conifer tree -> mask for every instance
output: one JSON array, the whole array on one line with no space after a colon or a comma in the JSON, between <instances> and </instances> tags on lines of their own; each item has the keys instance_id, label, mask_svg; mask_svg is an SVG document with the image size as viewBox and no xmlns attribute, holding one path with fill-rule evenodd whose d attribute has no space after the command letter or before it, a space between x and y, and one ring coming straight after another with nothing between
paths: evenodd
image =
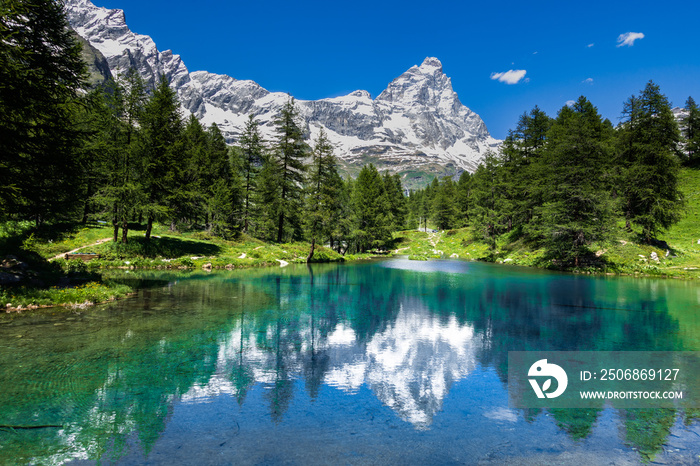
<instances>
[{"instance_id":1,"label":"conifer tree","mask_svg":"<svg viewBox=\"0 0 700 466\"><path fill-rule=\"evenodd\" d=\"M81 193L78 151L84 134L74 126L75 103L85 76L85 67L80 55L80 46L68 29L61 2L50 0L4 1L0 3L0 99L0 211L33 219L38 223L49 218L70 213L77 202Z\"/></svg>"},{"instance_id":2,"label":"conifer tree","mask_svg":"<svg viewBox=\"0 0 700 466\"><path fill-rule=\"evenodd\" d=\"M683 136L685 140L685 150L687 154L686 164L690 166L697 167L700 163L700 110L692 97L688 97L685 107L688 114L683 120Z\"/></svg>"},{"instance_id":3,"label":"conifer tree","mask_svg":"<svg viewBox=\"0 0 700 466\"><path fill-rule=\"evenodd\" d=\"M146 239L150 240L151 232L154 221L169 218L175 203L178 199L175 182L178 178L178 171L182 168L181 161L181 145L182 121L179 111L179 105L175 92L170 88L166 77L162 76L158 85L144 107L140 120L141 131L140 146L140 184L146 198L140 209L147 220Z\"/></svg>"},{"instance_id":4,"label":"conifer tree","mask_svg":"<svg viewBox=\"0 0 700 466\"><path fill-rule=\"evenodd\" d=\"M465 170L461 174L457 184L456 191L457 213L458 217L457 226L462 227L467 225L469 221L470 211L472 199L471 192L471 174Z\"/></svg>"},{"instance_id":5,"label":"conifer tree","mask_svg":"<svg viewBox=\"0 0 700 466\"><path fill-rule=\"evenodd\" d=\"M277 161L273 155L264 153L261 170L256 179L256 190L253 197L256 205L254 220L251 224L253 228L253 232L254 236L270 241L274 241L277 237L277 228L280 209L281 211L280 186L279 168Z\"/></svg>"},{"instance_id":6,"label":"conifer tree","mask_svg":"<svg viewBox=\"0 0 700 466\"><path fill-rule=\"evenodd\" d=\"M205 185L204 193L207 198L205 206L206 211L207 227L219 236L228 236L235 230L240 229L240 220L242 209L242 201L243 193L241 175L241 163L239 159L233 156L232 152L226 144L225 138L215 123L206 131L207 163L208 169L206 175L211 181Z\"/></svg>"},{"instance_id":7,"label":"conifer tree","mask_svg":"<svg viewBox=\"0 0 700 466\"><path fill-rule=\"evenodd\" d=\"M303 132L297 121L299 115L294 102L294 98L290 98L284 106L275 122L278 134L278 140L271 161L274 166L274 172L277 176L278 201L277 222L277 232L276 241L281 242L286 238L298 238L300 233L301 221L302 184L304 180L305 165L304 160L308 152L308 146L305 142Z\"/></svg>"},{"instance_id":8,"label":"conifer tree","mask_svg":"<svg viewBox=\"0 0 700 466\"><path fill-rule=\"evenodd\" d=\"M243 180L243 232L248 233L251 220L254 216L253 210L254 206L254 197L257 190L257 176L262 167L264 147L259 131L258 123L252 114L250 114L243 133L240 140L241 154L241 173Z\"/></svg>"},{"instance_id":9,"label":"conifer tree","mask_svg":"<svg viewBox=\"0 0 700 466\"><path fill-rule=\"evenodd\" d=\"M579 267L581 258L588 253L587 244L606 239L612 222L612 205L608 187L605 182L607 167L611 158L612 138L612 127L604 122L593 105L584 97L580 97L571 107L563 106L548 132L546 148L542 156L542 164L547 167L544 183L549 189L544 194L543 205L536 208L538 220L532 228L541 234L550 256Z\"/></svg>"},{"instance_id":10,"label":"conifer tree","mask_svg":"<svg viewBox=\"0 0 700 466\"><path fill-rule=\"evenodd\" d=\"M400 177L398 174L392 176L386 171L383 176L384 187L389 205L392 223L390 228L395 231L404 229L405 221L406 223L406 202Z\"/></svg>"},{"instance_id":11,"label":"conifer tree","mask_svg":"<svg viewBox=\"0 0 700 466\"><path fill-rule=\"evenodd\" d=\"M433 200L433 219L438 229L444 230L453 228L457 214L456 207L456 191L454 183L450 177L444 177L442 183L436 184L436 191Z\"/></svg>"},{"instance_id":12,"label":"conifer tree","mask_svg":"<svg viewBox=\"0 0 700 466\"><path fill-rule=\"evenodd\" d=\"M499 231L498 219L499 217L499 196L497 190L497 185L500 174L499 171L498 159L494 153L489 151L485 155L477 169L472 177L472 187L473 205L471 218L471 222L474 228L488 243L491 251L495 251L496 245L496 237Z\"/></svg>"},{"instance_id":13,"label":"conifer tree","mask_svg":"<svg viewBox=\"0 0 700 466\"><path fill-rule=\"evenodd\" d=\"M108 82L105 89L96 89L90 101L89 114L92 130L92 136L86 143L85 149L91 161L93 171L97 174L96 189L91 199L111 217L114 231L113 242L118 241L119 228L122 227L122 242L126 244L128 235L128 221L136 212L142 201L142 192L135 181L137 177L134 161L136 121L142 108L144 96L144 88L141 79L132 77L126 79L123 84L112 81Z\"/></svg>"},{"instance_id":14,"label":"conifer tree","mask_svg":"<svg viewBox=\"0 0 700 466\"><path fill-rule=\"evenodd\" d=\"M370 249L383 246L391 237L391 217L389 211L389 205L381 176L372 163L362 167L354 186L353 201L356 223L353 237L358 251L364 252Z\"/></svg>"},{"instance_id":15,"label":"conifer tree","mask_svg":"<svg viewBox=\"0 0 700 466\"><path fill-rule=\"evenodd\" d=\"M342 181L337 170L337 160L333 153L333 147L327 138L322 128L313 148L312 156L313 160L310 170L307 186L305 217L306 228L311 241L311 248L306 262L312 261L317 240L329 238L339 219L340 209L339 201L342 188Z\"/></svg>"},{"instance_id":16,"label":"conifer tree","mask_svg":"<svg viewBox=\"0 0 700 466\"><path fill-rule=\"evenodd\" d=\"M667 228L680 219L683 204L682 195L678 187L679 161L676 153L679 141L679 130L667 98L660 91L659 86L650 81L640 95L630 97L624 107L625 120L620 131L622 176L620 188L624 194L624 207L628 228L631 222L641 226L643 238L648 242L663 229Z\"/></svg>"},{"instance_id":17,"label":"conifer tree","mask_svg":"<svg viewBox=\"0 0 700 466\"><path fill-rule=\"evenodd\" d=\"M206 205L211 194L210 186L216 181L209 159L209 150L206 130L194 115L190 115L183 129L181 136L181 152L179 159L182 166L175 171L176 176L175 187L170 198L173 219L193 224L203 221L208 230L210 225Z\"/></svg>"},{"instance_id":18,"label":"conifer tree","mask_svg":"<svg viewBox=\"0 0 700 466\"><path fill-rule=\"evenodd\" d=\"M351 245L352 237L356 222L355 210L353 204L355 182L350 176L347 180L341 180L340 190L338 194L338 204L340 208L338 214L338 220L332 226L329 239L331 248L335 248L337 252L344 255Z\"/></svg>"},{"instance_id":19,"label":"conifer tree","mask_svg":"<svg viewBox=\"0 0 700 466\"><path fill-rule=\"evenodd\" d=\"M529 112L522 115L515 130L510 132L503 144L501 150L499 163L502 167L502 173L500 190L503 197L503 210L501 215L507 230L524 225L532 219L535 207L542 204L542 198L548 188L543 181L547 169L539 162L547 140L547 133L552 123L552 119L536 106Z\"/></svg>"}]
</instances>

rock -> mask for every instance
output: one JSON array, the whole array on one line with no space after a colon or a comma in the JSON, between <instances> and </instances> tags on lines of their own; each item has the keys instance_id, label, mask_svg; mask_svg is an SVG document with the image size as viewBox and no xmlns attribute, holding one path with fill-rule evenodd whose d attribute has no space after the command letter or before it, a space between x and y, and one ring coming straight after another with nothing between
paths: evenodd
<instances>
[{"instance_id":1,"label":"rock","mask_svg":"<svg viewBox=\"0 0 700 466\"><path fill-rule=\"evenodd\" d=\"M503 259L503 263L513 262L513 259L512 258L508 258L504 260Z\"/></svg>"},{"instance_id":2,"label":"rock","mask_svg":"<svg viewBox=\"0 0 700 466\"><path fill-rule=\"evenodd\" d=\"M245 259L246 257L246 253L242 253L238 258L239 259Z\"/></svg>"},{"instance_id":3,"label":"rock","mask_svg":"<svg viewBox=\"0 0 700 466\"><path fill-rule=\"evenodd\" d=\"M202 267L203 270L211 271L212 269L212 264L210 263L205 263L207 264L203 264Z\"/></svg>"},{"instance_id":4,"label":"rock","mask_svg":"<svg viewBox=\"0 0 700 466\"><path fill-rule=\"evenodd\" d=\"M658 262L659 260L658 256L656 252L652 252L650 255L650 258L653 260Z\"/></svg>"},{"instance_id":5,"label":"rock","mask_svg":"<svg viewBox=\"0 0 700 466\"><path fill-rule=\"evenodd\" d=\"M459 258L459 255L455 253L454 253L450 255L450 258Z\"/></svg>"},{"instance_id":6,"label":"rock","mask_svg":"<svg viewBox=\"0 0 700 466\"><path fill-rule=\"evenodd\" d=\"M234 269L234 265L232 264L228 264L224 267L228 270L230 270Z\"/></svg>"},{"instance_id":7,"label":"rock","mask_svg":"<svg viewBox=\"0 0 700 466\"><path fill-rule=\"evenodd\" d=\"M4 272L0 272L0 285L7 285L19 283L21 280L21 276L17 274L10 273Z\"/></svg>"},{"instance_id":8,"label":"rock","mask_svg":"<svg viewBox=\"0 0 700 466\"><path fill-rule=\"evenodd\" d=\"M667 248L665 255L665 257L669 257L670 253L670 252Z\"/></svg>"}]
</instances>

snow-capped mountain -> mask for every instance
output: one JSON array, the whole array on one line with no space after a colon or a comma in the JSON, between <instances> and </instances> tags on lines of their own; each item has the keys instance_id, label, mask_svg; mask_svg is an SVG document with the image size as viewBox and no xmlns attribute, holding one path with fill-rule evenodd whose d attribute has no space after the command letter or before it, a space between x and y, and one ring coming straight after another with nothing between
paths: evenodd
<instances>
[{"instance_id":1,"label":"snow-capped mountain","mask_svg":"<svg viewBox=\"0 0 700 466\"><path fill-rule=\"evenodd\" d=\"M419 66L414 66L397 78L374 100L367 91L355 91L345 96L314 101L296 101L312 140L323 127L336 148L336 153L352 173L363 164L372 161L378 168L410 175L405 180L406 185L424 184L434 175L453 175L464 170L473 171L486 151L497 148L500 142L490 136L484 123L479 116L461 103L438 59L429 57ZM149 85L154 85L164 74L177 92L185 114L193 114L205 124L216 123L230 143L235 143L250 113L261 123L262 134L269 140L274 140L273 119L290 96L283 93L272 93L251 80L240 80L203 71L189 72L181 58L170 50L159 51L151 37L132 32L127 26L124 11L96 7L90 0L66 0L67 17L73 29L104 55L114 77L134 67Z\"/></svg>"}]
</instances>

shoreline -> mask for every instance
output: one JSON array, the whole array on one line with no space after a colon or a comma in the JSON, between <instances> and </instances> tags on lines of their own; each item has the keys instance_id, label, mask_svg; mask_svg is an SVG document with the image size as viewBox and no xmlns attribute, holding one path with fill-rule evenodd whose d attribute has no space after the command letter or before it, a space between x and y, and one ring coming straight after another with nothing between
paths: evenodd
<instances>
[{"instance_id":1,"label":"shoreline","mask_svg":"<svg viewBox=\"0 0 700 466\"><path fill-rule=\"evenodd\" d=\"M475 259L455 258L444 257L446 258L427 258L426 261L438 260L478 262L500 266L513 266L521 268L528 268L557 273L579 275L615 277L648 278L662 279L693 280L700 278L696 276L655 275L636 272L632 273L617 273L601 271L597 272L560 269L553 269L515 263L494 262ZM107 266L100 267L96 270L106 270L162 271L177 273L191 271L217 272L234 270L273 267L283 268L289 265L303 265L307 262L294 262L283 265L279 263L262 262L247 265L213 266L208 263L201 267L189 266L173 266L139 267L134 265L113 267ZM69 310L86 309L93 306L129 298L138 295L139 289L134 290L123 295L115 294L104 300L47 304L30 304L25 306L5 307L5 314L21 314L25 311L31 311L56 308L65 308ZM423 260L410 259L408 255L402 254L376 254L368 256L356 257L351 259L331 260L311 262L314 264L329 263L347 263L386 258L403 258L419 262Z\"/></svg>"}]
</instances>

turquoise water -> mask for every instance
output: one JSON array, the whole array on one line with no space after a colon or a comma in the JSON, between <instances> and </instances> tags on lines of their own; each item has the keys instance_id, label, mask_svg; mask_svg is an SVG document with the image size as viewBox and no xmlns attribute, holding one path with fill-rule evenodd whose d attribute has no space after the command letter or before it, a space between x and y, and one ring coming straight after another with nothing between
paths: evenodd
<instances>
[{"instance_id":1,"label":"turquoise water","mask_svg":"<svg viewBox=\"0 0 700 466\"><path fill-rule=\"evenodd\" d=\"M399 464L503 463L634 464L644 461L697 464L700 454L700 412L673 410L620 410L607 406L600 409L520 410L508 408L507 370L508 350L700 350L700 285L687 281L578 276L460 261L415 261L392 259L355 264L318 265L204 274L128 273L119 278L141 289L137 297L84 310L40 314L0 316L0 426L0 444L0 464L145 464Z\"/></svg>"}]
</instances>

